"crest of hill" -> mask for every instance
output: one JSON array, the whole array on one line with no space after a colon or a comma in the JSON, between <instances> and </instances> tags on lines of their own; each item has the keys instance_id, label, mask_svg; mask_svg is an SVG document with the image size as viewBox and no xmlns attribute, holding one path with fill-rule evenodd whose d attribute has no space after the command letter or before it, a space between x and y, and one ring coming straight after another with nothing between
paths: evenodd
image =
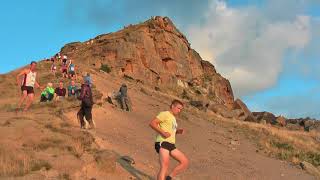
<instances>
[{"instance_id":1,"label":"crest of hill","mask_svg":"<svg viewBox=\"0 0 320 180\"><path fill-rule=\"evenodd\" d=\"M210 62L203 60L197 52L191 48L190 44L185 36L179 31L168 17L164 17L156 16L140 24L127 26L118 32L101 35L82 43L78 42L67 44L61 50L61 54L66 54L72 59L74 59L85 68L94 68L98 69L103 65L110 66L112 74L121 77L126 76L143 83L162 88L181 89L186 89L190 95L194 94L201 94L202 99L209 99L216 104L221 104L231 108L234 101L233 92L229 81L216 72L215 68Z\"/></svg>"}]
</instances>

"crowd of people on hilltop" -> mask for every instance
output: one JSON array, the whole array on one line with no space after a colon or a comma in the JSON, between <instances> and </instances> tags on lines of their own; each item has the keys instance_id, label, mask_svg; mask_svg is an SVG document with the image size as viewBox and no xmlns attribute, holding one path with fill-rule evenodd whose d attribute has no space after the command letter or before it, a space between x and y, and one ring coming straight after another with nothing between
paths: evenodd
<instances>
[{"instance_id":1,"label":"crowd of people on hilltop","mask_svg":"<svg viewBox=\"0 0 320 180\"><path fill-rule=\"evenodd\" d=\"M36 68L37 62L33 61L30 64L30 68L22 70L17 76L17 85L21 87L22 95L18 104L17 111L21 110L22 105L26 99L26 104L22 111L27 111L31 105L34 99L34 87L38 88L42 90L40 100L40 102L45 102L54 100L57 101L63 101L67 95L72 98L81 100L81 107L77 114L81 128L85 128L85 119L90 126L90 128L95 128L95 124L92 118L93 97L92 92L92 80L89 73L83 77L83 83L80 88L76 85L75 81L77 77L75 70L75 66L72 61L68 59L66 55L62 56L58 53L57 55L47 61L52 61L51 69L50 70L56 78L57 61L60 61L62 78L71 78L70 85L66 89L62 80L59 83L58 87L54 88L53 83L49 82L46 87L40 86L37 76ZM184 129L178 129L175 116L176 116L183 110L183 103L178 100L173 100L169 110L161 112L152 120L150 122L150 127L158 134L154 146L155 150L159 155L160 169L157 175L157 180L171 180L187 168L189 163L188 159L175 145L175 135L184 133ZM118 97L120 101L122 110L131 111L127 89L127 85L123 83L118 92ZM169 162L170 156L180 163L169 173L168 172Z\"/></svg>"},{"instance_id":2,"label":"crowd of people on hilltop","mask_svg":"<svg viewBox=\"0 0 320 180\"><path fill-rule=\"evenodd\" d=\"M76 99L82 100L80 111L79 109L78 115L81 127L81 128L85 128L84 123L85 125L84 116L89 123L91 128L94 128L94 124L92 120L92 116L91 111L92 111L93 101L91 89L92 85L92 81L91 77L89 73L85 75L83 79L83 83L80 87L76 85L77 75L76 71L76 67L72 60L65 55L61 56L59 52L53 57L46 60L51 62L50 71L56 79L56 75L58 67L56 66L60 65L60 70L63 79L67 78L70 79L70 83L67 88L64 85L64 81L60 80L58 85L55 89L52 82L48 82L46 87L40 86L36 70L37 62L33 61L30 64L30 68L22 70L16 77L17 85L21 87L22 95L18 103L17 112L21 110L25 112L29 109L34 100L34 88L38 88L41 90L40 101L41 103L45 102L56 101L63 101L66 97ZM23 109L21 107L26 100L26 103Z\"/></svg>"}]
</instances>

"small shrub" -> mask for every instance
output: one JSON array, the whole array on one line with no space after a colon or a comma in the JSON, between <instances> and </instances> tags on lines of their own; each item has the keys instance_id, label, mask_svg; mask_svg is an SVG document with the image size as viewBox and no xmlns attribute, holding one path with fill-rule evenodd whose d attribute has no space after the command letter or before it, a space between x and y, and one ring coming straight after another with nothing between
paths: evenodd
<instances>
[{"instance_id":1,"label":"small shrub","mask_svg":"<svg viewBox=\"0 0 320 180\"><path fill-rule=\"evenodd\" d=\"M42 169L43 168L47 169L45 170L49 170L53 167L46 161L42 160L36 160L33 164L31 168L31 171L37 171Z\"/></svg>"},{"instance_id":2,"label":"small shrub","mask_svg":"<svg viewBox=\"0 0 320 180\"><path fill-rule=\"evenodd\" d=\"M71 180L70 175L66 173L62 173L64 174L60 174L58 178L64 180Z\"/></svg>"},{"instance_id":3,"label":"small shrub","mask_svg":"<svg viewBox=\"0 0 320 180\"><path fill-rule=\"evenodd\" d=\"M189 100L191 99L188 94L186 90L184 89L181 95L181 98Z\"/></svg>"},{"instance_id":4,"label":"small shrub","mask_svg":"<svg viewBox=\"0 0 320 180\"><path fill-rule=\"evenodd\" d=\"M111 72L111 68L106 64L102 64L100 68L100 70L104 71L105 72L110 73Z\"/></svg>"},{"instance_id":5,"label":"small shrub","mask_svg":"<svg viewBox=\"0 0 320 180\"><path fill-rule=\"evenodd\" d=\"M273 139L270 144L279 149L281 149L289 151L293 151L294 149L292 145L287 143L275 141Z\"/></svg>"}]
</instances>

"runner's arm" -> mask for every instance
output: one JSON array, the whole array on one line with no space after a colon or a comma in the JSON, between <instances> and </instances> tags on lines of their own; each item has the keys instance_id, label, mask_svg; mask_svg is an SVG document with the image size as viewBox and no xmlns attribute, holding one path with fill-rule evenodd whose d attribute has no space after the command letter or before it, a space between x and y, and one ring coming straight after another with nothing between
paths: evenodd
<instances>
[{"instance_id":1,"label":"runner's arm","mask_svg":"<svg viewBox=\"0 0 320 180\"><path fill-rule=\"evenodd\" d=\"M25 74L26 74L27 69L26 71L26 69L22 71L16 76L16 81L18 86L19 85L20 77Z\"/></svg>"},{"instance_id":2,"label":"runner's arm","mask_svg":"<svg viewBox=\"0 0 320 180\"><path fill-rule=\"evenodd\" d=\"M35 84L37 88L41 89L39 82L39 79L37 75L36 78Z\"/></svg>"},{"instance_id":3,"label":"runner's arm","mask_svg":"<svg viewBox=\"0 0 320 180\"><path fill-rule=\"evenodd\" d=\"M181 128L179 128L178 130L177 128L176 134L184 134L185 130Z\"/></svg>"},{"instance_id":4,"label":"runner's arm","mask_svg":"<svg viewBox=\"0 0 320 180\"><path fill-rule=\"evenodd\" d=\"M171 136L170 133L166 132L165 132L160 128L159 127L160 120L156 118L152 120L149 124L150 127L162 136L166 138L170 137Z\"/></svg>"}]
</instances>

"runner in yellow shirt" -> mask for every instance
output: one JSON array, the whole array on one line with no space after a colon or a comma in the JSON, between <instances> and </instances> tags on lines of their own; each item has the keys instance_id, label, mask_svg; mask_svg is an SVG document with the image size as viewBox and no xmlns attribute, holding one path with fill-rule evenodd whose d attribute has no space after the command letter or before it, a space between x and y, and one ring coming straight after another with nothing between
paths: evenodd
<instances>
[{"instance_id":1,"label":"runner in yellow shirt","mask_svg":"<svg viewBox=\"0 0 320 180\"><path fill-rule=\"evenodd\" d=\"M181 151L176 148L175 143L176 140L175 137L176 134L183 134L185 130L177 128L177 124L175 116L179 114L183 108L183 103L178 100L173 100L170 107L169 111L160 112L157 117L150 122L150 127L155 130L158 134L156 138L155 147L156 151L159 155L160 165L161 167L157 176L157 180L170 180L183 171L188 167L189 160L187 158ZM168 176L166 176L169 166L170 156L179 162L179 163Z\"/></svg>"}]
</instances>

